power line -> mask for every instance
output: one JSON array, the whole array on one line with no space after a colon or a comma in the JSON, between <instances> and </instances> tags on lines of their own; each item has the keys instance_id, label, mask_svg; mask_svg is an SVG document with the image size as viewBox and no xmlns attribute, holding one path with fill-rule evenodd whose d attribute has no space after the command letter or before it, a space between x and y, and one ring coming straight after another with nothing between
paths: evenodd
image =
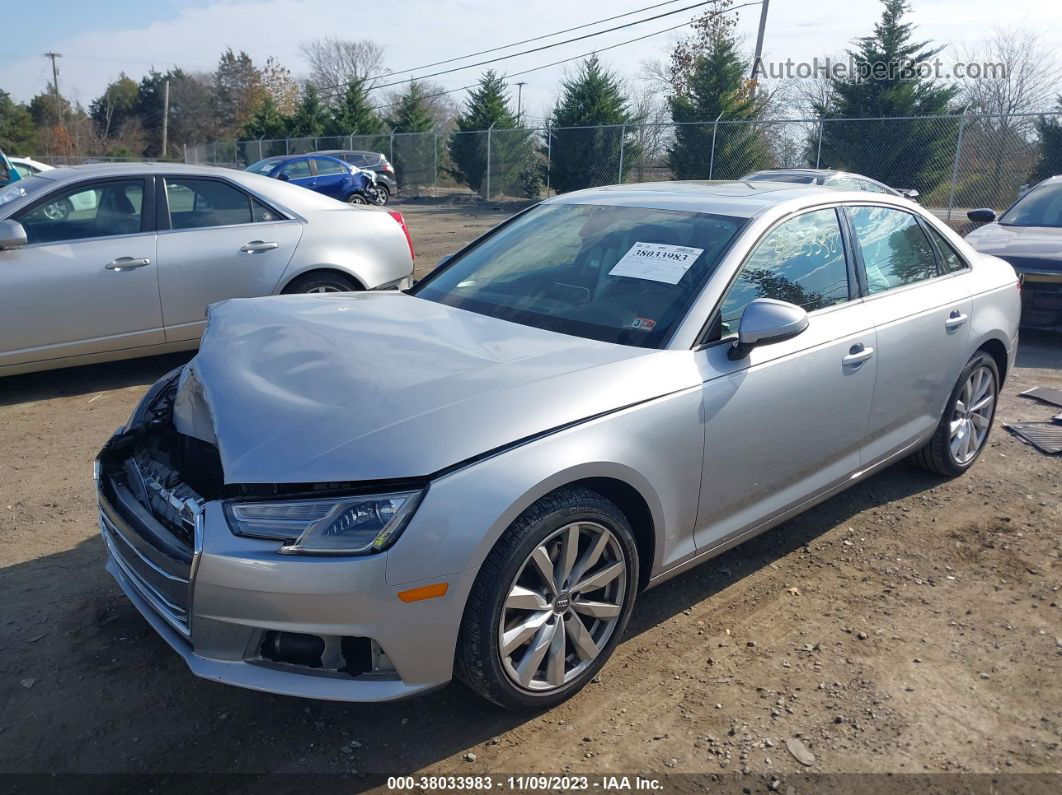
<instances>
[{"instance_id":1,"label":"power line","mask_svg":"<svg viewBox=\"0 0 1062 795\"><path fill-rule=\"evenodd\" d=\"M668 1L659 3L613 16L600 19L558 31L468 54L411 68L393 70L384 75L378 75L376 78L391 75L405 73L452 63L469 58L487 54L538 41L629 16L672 4L682 0L666 0Z\"/></svg>"},{"instance_id":2,"label":"power line","mask_svg":"<svg viewBox=\"0 0 1062 795\"><path fill-rule=\"evenodd\" d=\"M442 70L417 77L372 86L368 91L391 87L490 64L509 59L546 50L620 30L711 4L716 0L701 0L699 2L674 10L626 23L599 31L514 53L449 69ZM345 85L319 87L322 92L345 89ZM683 27L690 22L686 22L676 27ZM758 2L745 5L759 5ZM373 80L380 75L366 79ZM744 6L739 6L730 10L734 10Z\"/></svg>"},{"instance_id":3,"label":"power line","mask_svg":"<svg viewBox=\"0 0 1062 795\"><path fill-rule=\"evenodd\" d=\"M611 45L549 63L505 75L506 79L520 76L607 51L688 26L692 22L685 22L673 26ZM425 99L433 98L470 89L476 87L479 83L474 83L465 86L425 95ZM728 8L725 12L714 12L712 16L739 10L746 7L760 5L761 0L752 1ZM394 102L373 107L375 111L383 110L399 104L401 102Z\"/></svg>"}]
</instances>

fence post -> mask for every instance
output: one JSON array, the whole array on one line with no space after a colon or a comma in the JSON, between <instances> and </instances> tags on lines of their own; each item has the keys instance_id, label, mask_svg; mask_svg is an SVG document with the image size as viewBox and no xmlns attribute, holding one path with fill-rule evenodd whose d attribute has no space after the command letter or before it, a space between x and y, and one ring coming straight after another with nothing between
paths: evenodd
<instances>
[{"instance_id":1,"label":"fence post","mask_svg":"<svg viewBox=\"0 0 1062 795\"><path fill-rule=\"evenodd\" d=\"M960 123L957 139L956 149L954 157L946 216L946 222L950 222L951 218L956 189L961 149L969 105L964 108Z\"/></svg>"},{"instance_id":2,"label":"fence post","mask_svg":"<svg viewBox=\"0 0 1062 795\"><path fill-rule=\"evenodd\" d=\"M818 138L816 159L815 166L816 169L820 167L821 153L824 121L824 117L820 116L819 123Z\"/></svg>"},{"instance_id":3,"label":"fence post","mask_svg":"<svg viewBox=\"0 0 1062 795\"><path fill-rule=\"evenodd\" d=\"M438 137L437 132L433 132L433 197L437 199L438 193Z\"/></svg>"},{"instance_id":4,"label":"fence post","mask_svg":"<svg viewBox=\"0 0 1062 795\"><path fill-rule=\"evenodd\" d=\"M491 193L490 188L491 158L491 139L493 127L494 127L496 122L491 124L487 131L487 147L486 170L486 187L485 200L489 202Z\"/></svg>"},{"instance_id":5,"label":"fence post","mask_svg":"<svg viewBox=\"0 0 1062 795\"><path fill-rule=\"evenodd\" d=\"M621 125L621 136L619 156L619 171L617 184L622 184L624 180L624 165L625 143L626 122Z\"/></svg>"},{"instance_id":6,"label":"fence post","mask_svg":"<svg viewBox=\"0 0 1062 795\"><path fill-rule=\"evenodd\" d=\"M710 157L710 162L708 179L712 181L714 170L714 163L716 142L716 138L719 121L722 115L722 111L717 117L713 123L713 130Z\"/></svg>"},{"instance_id":7,"label":"fence post","mask_svg":"<svg viewBox=\"0 0 1062 795\"><path fill-rule=\"evenodd\" d=\"M290 141L289 137L284 139L285 147L285 154L286 156L290 154Z\"/></svg>"},{"instance_id":8,"label":"fence post","mask_svg":"<svg viewBox=\"0 0 1062 795\"><path fill-rule=\"evenodd\" d=\"M395 163L394 152L394 138L396 130L392 128L390 135L390 156L389 158L392 165Z\"/></svg>"},{"instance_id":9,"label":"fence post","mask_svg":"<svg viewBox=\"0 0 1062 795\"><path fill-rule=\"evenodd\" d=\"M547 119L546 129L547 145L547 166L545 191L547 198L550 190L551 162L552 130L551 124Z\"/></svg>"}]
</instances>

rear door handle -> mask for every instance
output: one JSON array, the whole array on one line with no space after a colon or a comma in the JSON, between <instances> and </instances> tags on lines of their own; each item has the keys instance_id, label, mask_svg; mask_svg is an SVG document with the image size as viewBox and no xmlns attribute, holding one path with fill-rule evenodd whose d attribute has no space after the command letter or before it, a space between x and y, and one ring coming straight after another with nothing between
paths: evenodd
<instances>
[{"instance_id":1,"label":"rear door handle","mask_svg":"<svg viewBox=\"0 0 1062 795\"><path fill-rule=\"evenodd\" d=\"M874 348L870 347L866 347L859 343L850 348L849 354L842 358L842 363L844 367L855 367L861 365L868 360L874 355Z\"/></svg>"},{"instance_id":2,"label":"rear door handle","mask_svg":"<svg viewBox=\"0 0 1062 795\"><path fill-rule=\"evenodd\" d=\"M960 327L968 321L968 315L960 312L957 310L953 310L945 323L946 330L952 330Z\"/></svg>"},{"instance_id":3,"label":"rear door handle","mask_svg":"<svg viewBox=\"0 0 1062 795\"><path fill-rule=\"evenodd\" d=\"M119 272L138 268L146 266L150 264L150 258L145 258L120 257L107 264L105 269Z\"/></svg>"},{"instance_id":4,"label":"rear door handle","mask_svg":"<svg viewBox=\"0 0 1062 795\"><path fill-rule=\"evenodd\" d=\"M256 241L252 241L240 248L240 251L244 253L254 253L277 249L279 244L275 242L267 242L258 240Z\"/></svg>"}]
</instances>

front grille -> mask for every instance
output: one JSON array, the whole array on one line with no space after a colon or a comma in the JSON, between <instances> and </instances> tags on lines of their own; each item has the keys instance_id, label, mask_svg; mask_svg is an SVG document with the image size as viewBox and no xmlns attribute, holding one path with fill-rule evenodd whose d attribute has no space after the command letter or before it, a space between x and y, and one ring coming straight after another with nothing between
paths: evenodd
<instances>
[{"instance_id":1,"label":"front grille","mask_svg":"<svg viewBox=\"0 0 1062 795\"><path fill-rule=\"evenodd\" d=\"M162 516L155 516L155 498L139 501L131 489L108 473L102 473L99 482L99 499L101 531L110 555L128 582L147 603L169 624L184 636L189 637L189 618L191 602L191 583L199 547L197 523L201 521L201 506L191 499L185 507L192 525L188 533L183 532L183 517L178 516L178 524L174 525L169 510L162 511ZM173 491L163 490L164 495L173 496Z\"/></svg>"}]
</instances>

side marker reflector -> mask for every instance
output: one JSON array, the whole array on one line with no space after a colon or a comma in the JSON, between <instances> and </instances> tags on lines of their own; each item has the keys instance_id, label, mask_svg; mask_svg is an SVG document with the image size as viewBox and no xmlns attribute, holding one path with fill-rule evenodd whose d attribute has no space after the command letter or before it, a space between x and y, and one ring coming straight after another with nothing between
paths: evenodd
<instances>
[{"instance_id":1,"label":"side marker reflector","mask_svg":"<svg viewBox=\"0 0 1062 795\"><path fill-rule=\"evenodd\" d=\"M429 599L441 597L447 593L448 587L448 583L444 582L415 588L398 592L398 598L402 601L407 603Z\"/></svg>"}]
</instances>

